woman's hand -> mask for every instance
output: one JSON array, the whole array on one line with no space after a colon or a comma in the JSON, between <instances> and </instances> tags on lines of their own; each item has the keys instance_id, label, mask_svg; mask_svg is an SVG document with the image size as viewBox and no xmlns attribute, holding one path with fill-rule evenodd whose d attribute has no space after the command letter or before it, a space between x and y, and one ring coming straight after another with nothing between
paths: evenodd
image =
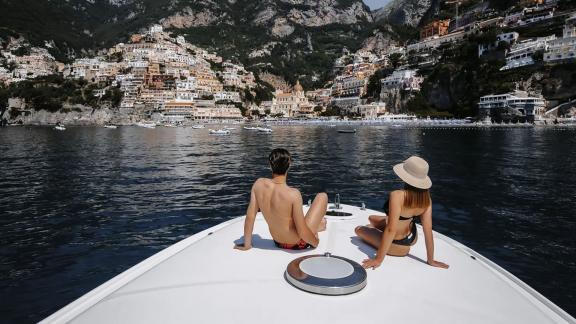
<instances>
[{"instance_id":1,"label":"woman's hand","mask_svg":"<svg viewBox=\"0 0 576 324\"><path fill-rule=\"evenodd\" d=\"M430 260L426 262L431 266L436 267L447 269L449 268L449 265L439 261L434 260Z\"/></svg>"},{"instance_id":2,"label":"woman's hand","mask_svg":"<svg viewBox=\"0 0 576 324\"><path fill-rule=\"evenodd\" d=\"M363 265L363 266L365 269L372 268L373 270L380 266L382 262L375 259L366 259L362 261Z\"/></svg>"}]
</instances>

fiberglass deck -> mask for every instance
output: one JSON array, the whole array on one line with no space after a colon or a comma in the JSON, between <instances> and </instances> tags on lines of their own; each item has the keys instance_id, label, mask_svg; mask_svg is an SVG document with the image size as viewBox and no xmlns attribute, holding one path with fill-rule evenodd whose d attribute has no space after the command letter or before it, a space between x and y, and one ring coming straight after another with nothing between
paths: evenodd
<instances>
[{"instance_id":1,"label":"fiberglass deck","mask_svg":"<svg viewBox=\"0 0 576 324\"><path fill-rule=\"evenodd\" d=\"M328 252L360 262L375 251L358 240L353 231L355 226L367 224L367 216L377 212L344 205L343 209L354 214L353 219L329 218L327 231L320 234L320 245L315 250L295 251L278 250L274 245L263 218L259 214L254 227L254 248L245 252L233 250L234 241L240 240L243 232L243 217L232 220L197 234L153 256L82 297L45 320L46 323L264 323L405 323L575 323L574 319L519 280L468 248L435 232L435 257L451 265L447 271L425 265L426 254L422 232L419 227L420 238L407 258L387 257L381 267L376 270L368 270L368 282L366 288L355 294L344 296L325 296L306 293L291 286L284 278L284 272L288 263L298 256Z\"/></svg>"}]
</instances>

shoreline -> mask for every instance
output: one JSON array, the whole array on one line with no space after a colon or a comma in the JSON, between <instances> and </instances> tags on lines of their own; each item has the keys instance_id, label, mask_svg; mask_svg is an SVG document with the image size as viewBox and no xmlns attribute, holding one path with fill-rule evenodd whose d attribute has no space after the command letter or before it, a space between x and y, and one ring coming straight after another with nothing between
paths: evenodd
<instances>
[{"instance_id":1,"label":"shoreline","mask_svg":"<svg viewBox=\"0 0 576 324\"><path fill-rule=\"evenodd\" d=\"M470 123L461 122L457 123L449 121L438 122L424 121L402 122L378 121L365 120L361 121L261 121L204 121L188 123L174 126L170 123L154 123L157 128L191 128L195 125L214 126L214 127L235 125L242 126L252 126L256 125L265 126L285 127L300 126L316 126L328 128L356 127L387 126L391 128L409 128L432 129L509 129L554 128L576 128L576 123L542 124L530 124L526 123L508 124L492 124ZM31 127L48 128L53 128L58 123L49 123L43 124L31 123L29 124L8 124L1 128ZM107 124L93 123L64 124L66 127L75 128L88 127L103 128ZM146 128L140 126L136 123L110 123L119 127L137 127Z\"/></svg>"}]
</instances>

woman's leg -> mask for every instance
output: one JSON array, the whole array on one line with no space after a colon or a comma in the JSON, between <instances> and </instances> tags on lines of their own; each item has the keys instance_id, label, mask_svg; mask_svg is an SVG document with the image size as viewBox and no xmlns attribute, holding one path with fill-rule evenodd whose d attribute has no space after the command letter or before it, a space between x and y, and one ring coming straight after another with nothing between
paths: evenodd
<instances>
[{"instance_id":1,"label":"woman's leg","mask_svg":"<svg viewBox=\"0 0 576 324\"><path fill-rule=\"evenodd\" d=\"M322 231L326 229L326 221L324 217L326 213L328 204L328 197L326 193L318 193L315 198L305 216L305 220L308 226L315 234Z\"/></svg>"},{"instance_id":2,"label":"woman's leg","mask_svg":"<svg viewBox=\"0 0 576 324\"><path fill-rule=\"evenodd\" d=\"M383 235L383 231L378 229L365 226L358 226L355 230L356 233L363 241L376 249L380 247L382 240ZM387 254L393 256L405 256L409 253L410 247L408 246L399 245L392 243Z\"/></svg>"},{"instance_id":3,"label":"woman's leg","mask_svg":"<svg viewBox=\"0 0 576 324\"><path fill-rule=\"evenodd\" d=\"M382 230L384 229L387 223L387 216L371 215L368 217L371 227L373 227Z\"/></svg>"}]
</instances>

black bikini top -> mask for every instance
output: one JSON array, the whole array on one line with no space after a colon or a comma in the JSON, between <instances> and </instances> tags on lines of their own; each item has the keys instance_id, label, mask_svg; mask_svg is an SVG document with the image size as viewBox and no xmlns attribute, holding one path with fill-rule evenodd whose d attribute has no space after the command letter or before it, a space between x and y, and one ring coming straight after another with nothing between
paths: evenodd
<instances>
[{"instance_id":1,"label":"black bikini top","mask_svg":"<svg viewBox=\"0 0 576 324\"><path fill-rule=\"evenodd\" d=\"M383 208L387 215L388 213L389 215L389 198L384 204ZM405 217L401 215L399 217L400 220L410 220L415 221L415 218L420 216Z\"/></svg>"}]
</instances>

